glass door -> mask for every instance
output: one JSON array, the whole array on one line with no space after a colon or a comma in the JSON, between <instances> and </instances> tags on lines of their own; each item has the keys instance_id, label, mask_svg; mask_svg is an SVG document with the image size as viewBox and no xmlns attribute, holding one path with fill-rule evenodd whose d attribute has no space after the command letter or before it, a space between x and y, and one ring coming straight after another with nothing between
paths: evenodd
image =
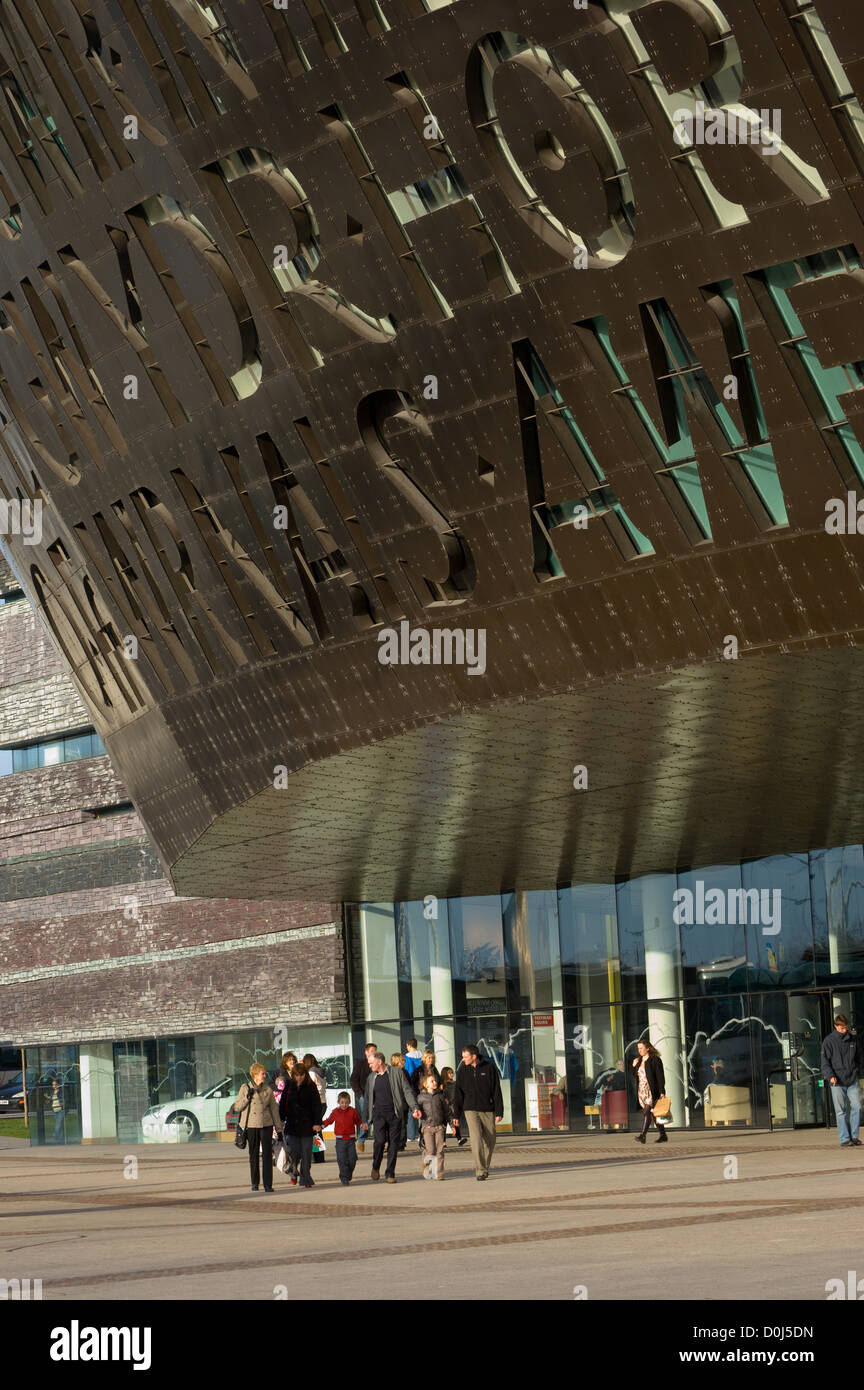
<instances>
[{"instance_id":1,"label":"glass door","mask_svg":"<svg viewBox=\"0 0 864 1390\"><path fill-rule=\"evenodd\" d=\"M821 1073L821 1043L833 1026L832 997L828 991L810 991L788 995L788 1027L781 1040L787 1115L791 1113L793 1127L825 1126L827 1119L823 1081Z\"/></svg>"}]
</instances>

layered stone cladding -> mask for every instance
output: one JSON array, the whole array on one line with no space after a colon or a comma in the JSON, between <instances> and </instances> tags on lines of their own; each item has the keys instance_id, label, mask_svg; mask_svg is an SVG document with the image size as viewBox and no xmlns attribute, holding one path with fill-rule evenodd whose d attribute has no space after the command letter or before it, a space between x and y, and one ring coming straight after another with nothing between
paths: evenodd
<instances>
[{"instance_id":1,"label":"layered stone cladding","mask_svg":"<svg viewBox=\"0 0 864 1390\"><path fill-rule=\"evenodd\" d=\"M251 1027L342 1022L347 1019L341 907L338 903L182 898L175 895L140 821L107 756L101 756L0 777L0 1038L22 1046L99 1039L117 1039ZM91 722L27 599L0 602L0 748L86 729ZM0 598L16 589L15 578L0 555Z\"/></svg>"}]
</instances>

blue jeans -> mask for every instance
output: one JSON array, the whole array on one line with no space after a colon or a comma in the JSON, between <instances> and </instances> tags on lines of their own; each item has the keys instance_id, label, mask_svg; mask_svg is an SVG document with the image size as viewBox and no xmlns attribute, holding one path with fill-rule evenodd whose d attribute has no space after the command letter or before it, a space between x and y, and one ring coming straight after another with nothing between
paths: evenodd
<instances>
[{"instance_id":1,"label":"blue jeans","mask_svg":"<svg viewBox=\"0 0 864 1390\"><path fill-rule=\"evenodd\" d=\"M852 1084L844 1086L838 1083L830 1088L837 1121L838 1136L841 1144L858 1138L861 1106L861 1091L857 1078ZM849 1106L849 1115L847 1121L846 1106L847 1099Z\"/></svg>"},{"instance_id":2,"label":"blue jeans","mask_svg":"<svg viewBox=\"0 0 864 1390\"><path fill-rule=\"evenodd\" d=\"M419 1122L415 1119L411 1110L407 1111L407 1123L405 1132L406 1142L409 1142L418 1138L420 1133L419 1126Z\"/></svg>"}]
</instances>

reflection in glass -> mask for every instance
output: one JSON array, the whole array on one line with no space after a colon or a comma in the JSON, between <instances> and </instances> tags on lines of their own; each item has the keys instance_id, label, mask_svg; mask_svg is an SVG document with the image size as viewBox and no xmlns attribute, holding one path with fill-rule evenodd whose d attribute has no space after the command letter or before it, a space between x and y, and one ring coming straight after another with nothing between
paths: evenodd
<instances>
[{"instance_id":1,"label":"reflection in glass","mask_svg":"<svg viewBox=\"0 0 864 1390\"><path fill-rule=\"evenodd\" d=\"M691 1000L686 1004L686 1068L687 1100L692 1123L704 1122L705 1127L753 1126L752 1069L750 1022L743 996L735 995Z\"/></svg>"},{"instance_id":2,"label":"reflection in glass","mask_svg":"<svg viewBox=\"0 0 864 1390\"><path fill-rule=\"evenodd\" d=\"M750 989L805 987L814 983L814 950L808 856L804 855L779 855L755 861L744 862L741 866L742 886L745 891L756 890L769 893L780 890L781 920L766 931L763 924L750 924L747 928L747 954ZM781 926L779 931L772 930L775 925Z\"/></svg>"},{"instance_id":3,"label":"reflection in glass","mask_svg":"<svg viewBox=\"0 0 864 1390\"><path fill-rule=\"evenodd\" d=\"M565 1032L567 1047L567 1073L569 1096L572 1113L570 1128L578 1132L604 1132L626 1129L628 1124L628 1091L622 1011L620 1006L568 1011Z\"/></svg>"},{"instance_id":4,"label":"reflection in glass","mask_svg":"<svg viewBox=\"0 0 864 1390\"><path fill-rule=\"evenodd\" d=\"M693 906L692 921L687 921L684 912L679 914L682 965L686 994L726 994L746 987L747 945L745 919L745 905L740 898L741 874L739 866L714 866L678 875L678 888L688 893Z\"/></svg>"},{"instance_id":5,"label":"reflection in glass","mask_svg":"<svg viewBox=\"0 0 864 1390\"><path fill-rule=\"evenodd\" d=\"M530 1131L566 1130L569 1125L564 1013L560 1008L523 1014L516 1029L511 1030L512 1047L519 1066L514 1081L521 1077L526 1128Z\"/></svg>"},{"instance_id":6,"label":"reflection in glass","mask_svg":"<svg viewBox=\"0 0 864 1390\"><path fill-rule=\"evenodd\" d=\"M498 895L449 900L452 977L461 987L466 1004L466 1015L506 1010L506 1000L501 900Z\"/></svg>"},{"instance_id":7,"label":"reflection in glass","mask_svg":"<svg viewBox=\"0 0 864 1390\"><path fill-rule=\"evenodd\" d=\"M453 995L451 971L448 904L446 899L429 898L422 901L396 904L397 953L400 963L400 972L409 983L412 996L411 1014L420 1021L414 1030L422 1046L428 1046L437 1054L452 1056L454 1048L453 1026L444 1021L453 1011Z\"/></svg>"},{"instance_id":8,"label":"reflection in glass","mask_svg":"<svg viewBox=\"0 0 864 1390\"><path fill-rule=\"evenodd\" d=\"M32 1145L64 1145L79 1143L81 1138L81 1097L77 1045L66 1044L27 1049L25 1073L30 1140Z\"/></svg>"},{"instance_id":9,"label":"reflection in glass","mask_svg":"<svg viewBox=\"0 0 864 1390\"><path fill-rule=\"evenodd\" d=\"M526 1010L537 1009L548 1010L562 1002L562 992L557 897L555 891L512 892L502 896L505 938L516 976L521 1007Z\"/></svg>"},{"instance_id":10,"label":"reflection in glass","mask_svg":"<svg viewBox=\"0 0 864 1390\"><path fill-rule=\"evenodd\" d=\"M619 960L616 897L614 885L588 884L559 889L558 904L563 982L566 1004L584 1005L599 1004L621 999L621 969Z\"/></svg>"},{"instance_id":11,"label":"reflection in glass","mask_svg":"<svg viewBox=\"0 0 864 1390\"><path fill-rule=\"evenodd\" d=\"M367 1020L384 1019L396 1019L400 1017L394 908L392 903L364 903L359 909L364 1011Z\"/></svg>"},{"instance_id":12,"label":"reflection in glass","mask_svg":"<svg viewBox=\"0 0 864 1390\"><path fill-rule=\"evenodd\" d=\"M864 969L864 853L860 844L824 851L822 862L824 877L826 908L825 935L817 941L817 958L820 979L843 980L859 979Z\"/></svg>"}]
</instances>

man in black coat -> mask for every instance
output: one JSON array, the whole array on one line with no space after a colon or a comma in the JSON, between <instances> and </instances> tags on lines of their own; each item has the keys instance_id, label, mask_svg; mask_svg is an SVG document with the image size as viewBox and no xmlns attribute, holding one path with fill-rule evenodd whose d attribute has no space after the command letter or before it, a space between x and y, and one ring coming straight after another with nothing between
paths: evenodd
<instances>
[{"instance_id":1,"label":"man in black coat","mask_svg":"<svg viewBox=\"0 0 864 1390\"><path fill-rule=\"evenodd\" d=\"M487 1179L496 1140L495 1123L503 1120L503 1100L498 1070L488 1058L481 1058L477 1046L469 1045L462 1050L462 1064L456 1072L453 1102L454 1119L457 1123L463 1115L467 1118L476 1179L480 1181Z\"/></svg>"},{"instance_id":2,"label":"man in black coat","mask_svg":"<svg viewBox=\"0 0 864 1390\"><path fill-rule=\"evenodd\" d=\"M366 1099L365 1094L369 1076L371 1072L371 1062L378 1049L376 1043L370 1042L365 1045L363 1056L356 1059L354 1068L351 1074L350 1083L355 1096L356 1108L362 1122L371 1123L371 1115L366 1113ZM357 1149L361 1154L365 1149L365 1142L362 1136L366 1132L361 1130L361 1138L357 1144Z\"/></svg>"},{"instance_id":3,"label":"man in black coat","mask_svg":"<svg viewBox=\"0 0 864 1390\"><path fill-rule=\"evenodd\" d=\"M395 1170L397 1156L402 1143L403 1127L402 1119L405 1108L416 1108L416 1098L403 1068L387 1064L383 1054L376 1051L371 1060L371 1069L366 1088L366 1114L371 1117L374 1138L371 1177L374 1182L380 1178L380 1166L386 1144L387 1150L386 1183L396 1183ZM362 1123L362 1134L368 1133L369 1123L368 1119Z\"/></svg>"},{"instance_id":4,"label":"man in black coat","mask_svg":"<svg viewBox=\"0 0 864 1390\"><path fill-rule=\"evenodd\" d=\"M830 1085L837 1121L838 1134L842 1147L860 1146L859 1131L861 1104L861 1094L859 1080L862 1064L861 1046L858 1036L849 1030L849 1022L845 1015L837 1014L834 1029L822 1042L821 1063L823 1079ZM847 1102L849 1110L848 1119L846 1112Z\"/></svg>"}]
</instances>

